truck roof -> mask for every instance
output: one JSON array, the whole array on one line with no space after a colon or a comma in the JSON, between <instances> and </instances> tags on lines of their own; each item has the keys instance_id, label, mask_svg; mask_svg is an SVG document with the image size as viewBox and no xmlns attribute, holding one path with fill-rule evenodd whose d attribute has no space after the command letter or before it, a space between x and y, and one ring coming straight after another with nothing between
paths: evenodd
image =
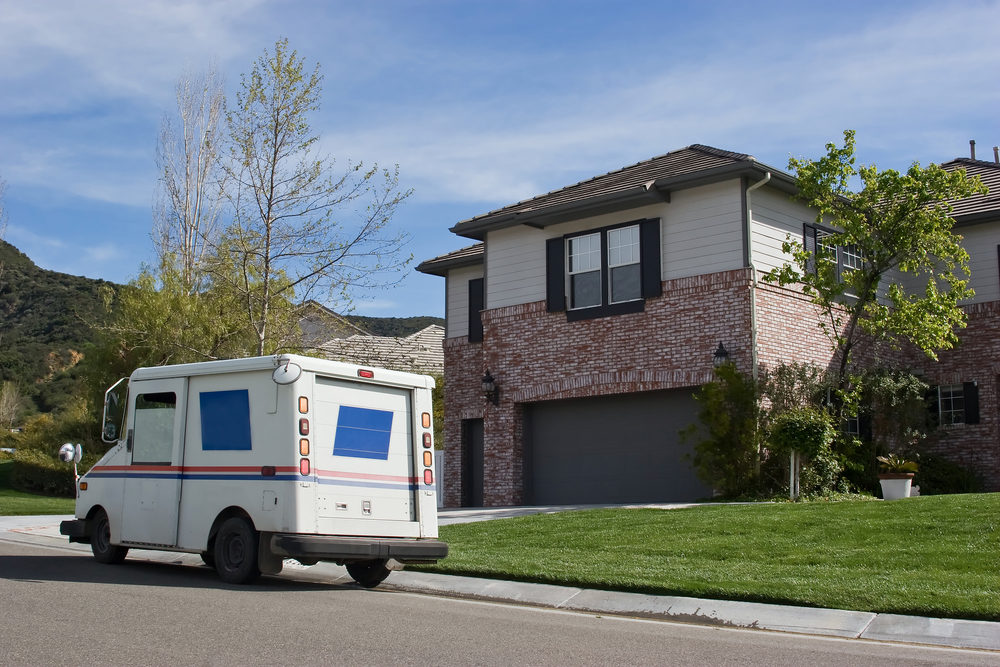
<instances>
[{"instance_id":1,"label":"truck roof","mask_svg":"<svg viewBox=\"0 0 1000 667\"><path fill-rule=\"evenodd\" d=\"M334 361L312 357L290 354L268 356L138 368L131 375L130 380L146 380L255 371L271 371L283 365L292 364L297 365L304 371L363 382L411 387L434 388L435 382L431 376ZM362 370L374 371L373 378L366 378L358 374Z\"/></svg>"}]
</instances>

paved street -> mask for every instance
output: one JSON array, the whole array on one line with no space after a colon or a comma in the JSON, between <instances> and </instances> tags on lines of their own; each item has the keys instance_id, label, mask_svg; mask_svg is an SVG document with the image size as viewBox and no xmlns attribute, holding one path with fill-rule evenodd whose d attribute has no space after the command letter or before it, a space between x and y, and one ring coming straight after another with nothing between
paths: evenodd
<instances>
[{"instance_id":1,"label":"paved street","mask_svg":"<svg viewBox=\"0 0 1000 667\"><path fill-rule=\"evenodd\" d=\"M997 653L910 646L640 620L453 599L385 590L367 591L310 575L309 569L295 569L247 588L224 585L209 568L130 560L121 566L101 566L76 546L32 542L11 533L0 535L0 599L6 612L0 635L0 665L108 663L113 664L499 664L896 665L996 665Z\"/></svg>"}]
</instances>

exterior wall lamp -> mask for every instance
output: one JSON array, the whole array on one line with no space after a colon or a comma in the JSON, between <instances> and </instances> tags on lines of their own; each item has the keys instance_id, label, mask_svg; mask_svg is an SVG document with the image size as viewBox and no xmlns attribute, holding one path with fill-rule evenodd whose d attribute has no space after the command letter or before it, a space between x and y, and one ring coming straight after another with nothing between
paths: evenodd
<instances>
[{"instance_id":1,"label":"exterior wall lamp","mask_svg":"<svg viewBox=\"0 0 1000 667\"><path fill-rule=\"evenodd\" d=\"M495 405L499 405L499 399L500 389L495 378L492 375L488 369L487 369L481 380L481 386L485 399Z\"/></svg>"},{"instance_id":2,"label":"exterior wall lamp","mask_svg":"<svg viewBox=\"0 0 1000 667\"><path fill-rule=\"evenodd\" d=\"M718 346L713 354L713 364L716 368L721 366L729 361L729 353L725 348L722 342L720 341Z\"/></svg>"}]
</instances>

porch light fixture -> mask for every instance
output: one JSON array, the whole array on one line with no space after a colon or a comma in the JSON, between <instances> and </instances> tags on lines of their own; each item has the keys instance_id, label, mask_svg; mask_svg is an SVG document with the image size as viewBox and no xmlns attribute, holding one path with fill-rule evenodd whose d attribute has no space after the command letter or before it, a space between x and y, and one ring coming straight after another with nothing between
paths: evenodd
<instances>
[{"instance_id":1,"label":"porch light fixture","mask_svg":"<svg viewBox=\"0 0 1000 667\"><path fill-rule=\"evenodd\" d=\"M729 352L725 348L721 340L713 355L713 364L715 368L721 366L729 361Z\"/></svg>"},{"instance_id":2,"label":"porch light fixture","mask_svg":"<svg viewBox=\"0 0 1000 667\"><path fill-rule=\"evenodd\" d=\"M497 382L488 369L487 369L481 380L481 386L485 399L494 405L498 405L500 391Z\"/></svg>"}]
</instances>

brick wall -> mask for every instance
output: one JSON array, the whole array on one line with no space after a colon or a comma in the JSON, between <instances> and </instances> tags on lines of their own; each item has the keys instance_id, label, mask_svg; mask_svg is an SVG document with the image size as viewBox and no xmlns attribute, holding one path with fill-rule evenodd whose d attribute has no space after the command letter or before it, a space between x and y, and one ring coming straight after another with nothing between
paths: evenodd
<instances>
[{"instance_id":1,"label":"brick wall","mask_svg":"<svg viewBox=\"0 0 1000 667\"><path fill-rule=\"evenodd\" d=\"M576 398L698 386L712 379L713 353L721 340L730 354L730 359L746 372L750 367L750 330L749 271L742 269L663 282L663 296L646 301L644 312L568 323L565 312L547 313L543 301L483 311L484 343L468 343L464 338L450 339L445 344L446 365L447 457L445 504L452 507L460 502L461 445L461 419L484 418L485 456L484 502L488 505L510 505L524 502L522 404L546 400ZM480 377L488 367L501 389L500 405L486 404L480 390Z\"/></svg>"},{"instance_id":2,"label":"brick wall","mask_svg":"<svg viewBox=\"0 0 1000 667\"><path fill-rule=\"evenodd\" d=\"M960 343L952 350L940 353L938 363L913 353L910 359L911 366L923 376L924 380L933 385L956 384L973 381L978 384L980 422L976 424L962 424L939 427L926 442L928 449L980 474L984 479L987 491L1000 491L1000 404L997 397L1000 392L1000 300L967 306L968 327L959 333Z\"/></svg>"}]
</instances>

